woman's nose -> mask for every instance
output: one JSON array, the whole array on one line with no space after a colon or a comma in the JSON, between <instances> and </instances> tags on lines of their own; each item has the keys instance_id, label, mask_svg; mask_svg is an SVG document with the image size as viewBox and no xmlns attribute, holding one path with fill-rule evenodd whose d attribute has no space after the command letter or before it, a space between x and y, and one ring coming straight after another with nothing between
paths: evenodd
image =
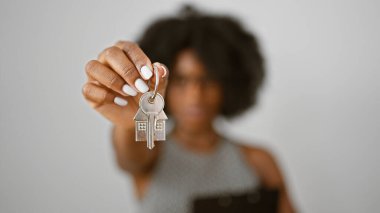
<instances>
[{"instance_id":1,"label":"woman's nose","mask_svg":"<svg viewBox=\"0 0 380 213\"><path fill-rule=\"evenodd\" d=\"M201 82L197 80L192 80L194 81L189 81L186 88L186 94L191 98L200 98L202 95L203 87Z\"/></svg>"}]
</instances>

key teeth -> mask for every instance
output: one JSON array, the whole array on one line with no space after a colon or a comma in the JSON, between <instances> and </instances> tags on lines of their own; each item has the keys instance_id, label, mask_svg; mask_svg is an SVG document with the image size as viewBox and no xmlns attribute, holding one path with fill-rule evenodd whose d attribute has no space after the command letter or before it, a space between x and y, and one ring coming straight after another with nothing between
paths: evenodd
<instances>
[{"instance_id":1,"label":"key teeth","mask_svg":"<svg viewBox=\"0 0 380 213\"><path fill-rule=\"evenodd\" d=\"M149 142L148 144L147 142L147 148L151 150L155 147L154 143L150 146Z\"/></svg>"}]
</instances>

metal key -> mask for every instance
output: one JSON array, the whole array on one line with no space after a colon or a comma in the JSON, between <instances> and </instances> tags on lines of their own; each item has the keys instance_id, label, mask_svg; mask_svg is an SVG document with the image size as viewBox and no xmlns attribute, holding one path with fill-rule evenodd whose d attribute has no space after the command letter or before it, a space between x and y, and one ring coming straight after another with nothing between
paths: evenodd
<instances>
[{"instance_id":1,"label":"metal key","mask_svg":"<svg viewBox=\"0 0 380 213\"><path fill-rule=\"evenodd\" d=\"M162 113L164 108L164 100L160 94L157 94L155 98L152 98L154 94L153 92L149 92L140 97L140 107L142 111L147 117L147 122L146 135L147 145L149 149L153 149L154 145L154 139L157 121L162 122L163 119L166 119L166 116L162 117ZM161 117L158 116L161 114Z\"/></svg>"},{"instance_id":2,"label":"metal key","mask_svg":"<svg viewBox=\"0 0 380 213\"><path fill-rule=\"evenodd\" d=\"M139 102L139 109L136 114L134 118L135 121L136 141L147 141L147 146L149 149L153 149L155 140L165 140L166 135L165 132L165 120L168 119L166 115L163 110L164 106L164 100L162 96L158 92L158 86L160 81L157 67L154 68L156 78L155 82L154 91L148 92L142 95Z\"/></svg>"}]
</instances>

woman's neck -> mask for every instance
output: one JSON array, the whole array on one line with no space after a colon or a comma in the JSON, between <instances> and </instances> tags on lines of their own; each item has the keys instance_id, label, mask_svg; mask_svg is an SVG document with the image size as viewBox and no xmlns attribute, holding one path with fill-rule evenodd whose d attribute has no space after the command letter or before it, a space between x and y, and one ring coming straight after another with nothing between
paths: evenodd
<instances>
[{"instance_id":1,"label":"woman's neck","mask_svg":"<svg viewBox=\"0 0 380 213\"><path fill-rule=\"evenodd\" d=\"M176 139L174 140L185 148L195 152L205 153L209 153L213 151L217 145L218 145L220 136L217 133L211 125L209 127L196 130L192 130L176 125L171 135Z\"/></svg>"}]
</instances>

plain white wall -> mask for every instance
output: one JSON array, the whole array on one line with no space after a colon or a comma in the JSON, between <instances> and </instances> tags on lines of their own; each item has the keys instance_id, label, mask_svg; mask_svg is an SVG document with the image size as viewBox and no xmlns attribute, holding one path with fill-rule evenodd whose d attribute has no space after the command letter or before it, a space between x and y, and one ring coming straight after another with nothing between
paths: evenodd
<instances>
[{"instance_id":1,"label":"plain white wall","mask_svg":"<svg viewBox=\"0 0 380 213\"><path fill-rule=\"evenodd\" d=\"M247 28L256 33L260 40L267 59L268 80L259 106L237 119L224 125L231 135L272 148L286 177L293 200L303 212L377 212L380 195L379 166L380 158L378 154L380 134L379 59L380 18L378 1L239 1L199 1L195 4L207 11L232 14L239 18ZM127 1L23 1L13 0L0 2L0 122L0 212L125 212L131 209L130 201L131 197L130 179L116 168L109 136L110 124L87 105L81 96L81 86L85 81L84 66L87 61L96 57L101 50L120 39L135 40L148 23L159 15L175 13L183 1Z\"/></svg>"}]
</instances>

